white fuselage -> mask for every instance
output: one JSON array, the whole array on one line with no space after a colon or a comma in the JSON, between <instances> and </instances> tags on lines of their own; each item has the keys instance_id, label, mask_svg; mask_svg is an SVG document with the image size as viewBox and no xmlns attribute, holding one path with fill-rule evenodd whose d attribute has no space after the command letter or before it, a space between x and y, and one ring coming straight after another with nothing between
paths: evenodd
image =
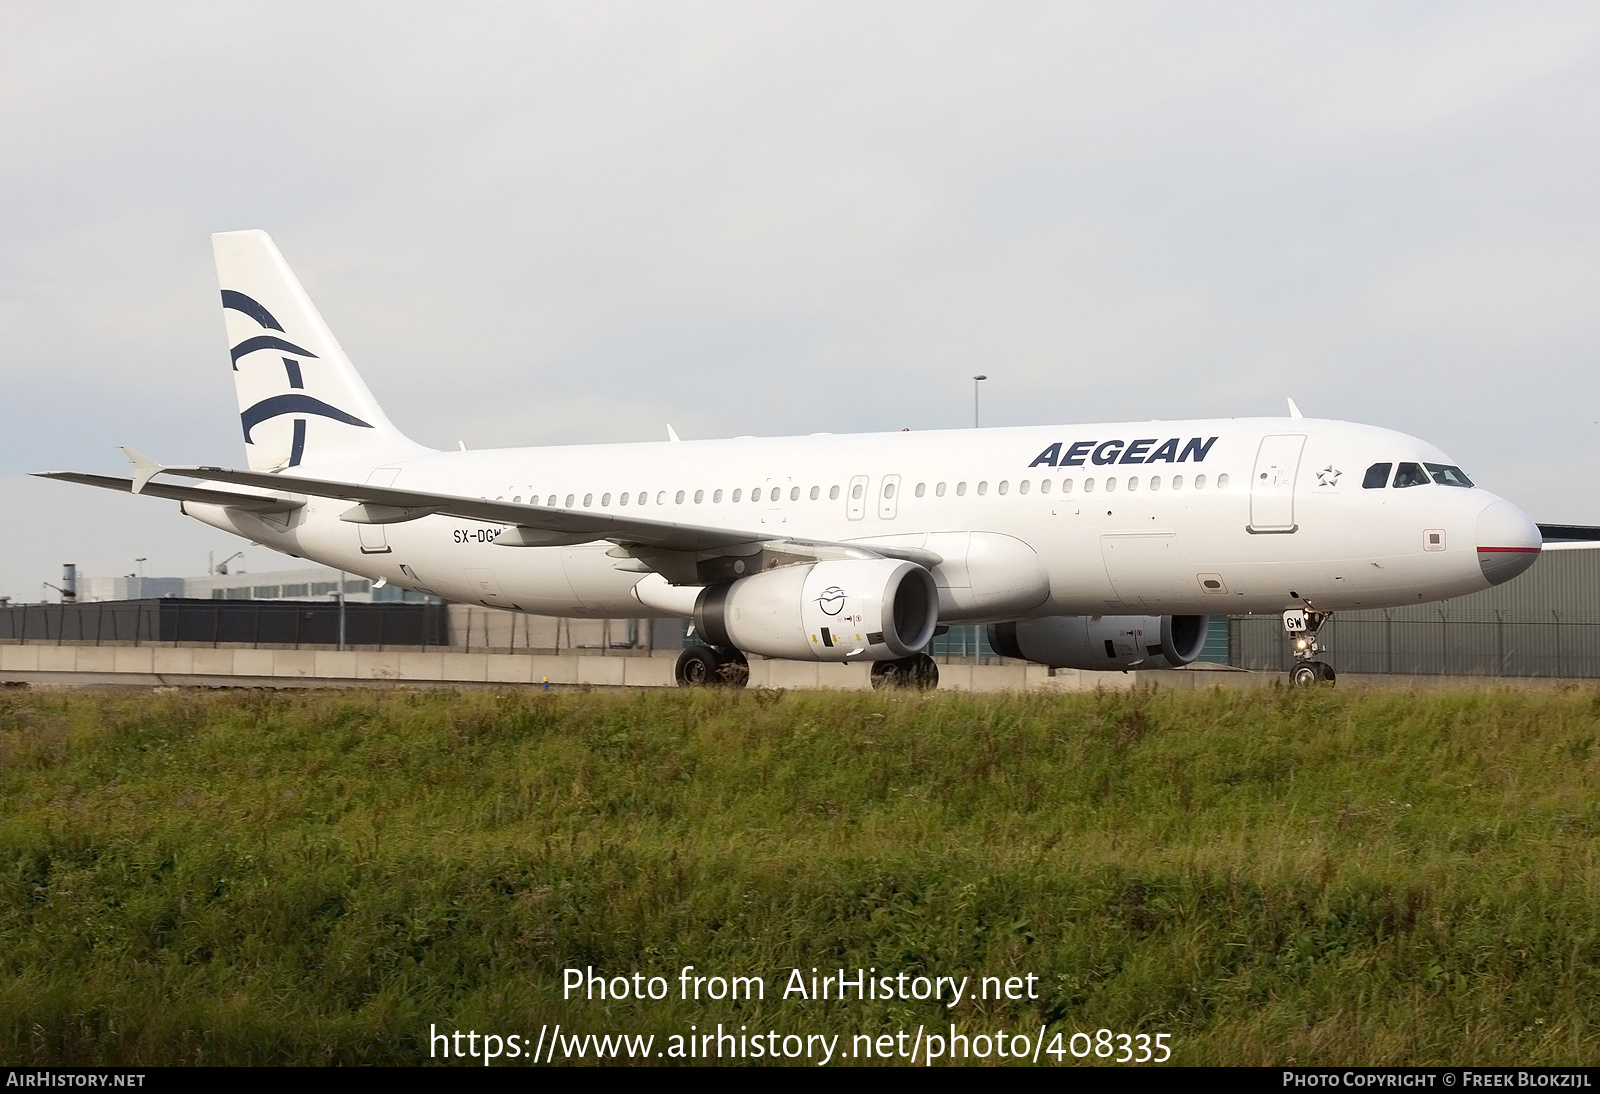
<instances>
[{"instance_id":1,"label":"white fuselage","mask_svg":"<svg viewBox=\"0 0 1600 1094\"><path fill-rule=\"evenodd\" d=\"M295 470L311 477L613 513L775 537L900 546L936 554L941 622L981 622L1054 615L1237 614L1307 606L1326 611L1436 601L1489 587L1479 550L1534 551L1540 543L1536 526L1510 504L1479 488L1439 485L1363 488L1369 466L1454 463L1432 445L1390 430L1327 420L1262 418L624 444L420 454L384 464L310 463ZM187 514L284 552L453 600L552 615L610 617L677 614L642 604L633 592L643 573L607 541L563 547L511 547L495 542L501 527L438 515L383 526L341 521L350 503L313 497L299 510L278 519L185 502Z\"/></svg>"}]
</instances>

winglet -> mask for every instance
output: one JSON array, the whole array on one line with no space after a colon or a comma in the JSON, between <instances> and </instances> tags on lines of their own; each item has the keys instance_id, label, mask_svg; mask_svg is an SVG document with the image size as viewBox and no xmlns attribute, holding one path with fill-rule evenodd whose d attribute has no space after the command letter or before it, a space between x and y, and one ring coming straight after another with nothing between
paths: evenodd
<instances>
[{"instance_id":1,"label":"winglet","mask_svg":"<svg viewBox=\"0 0 1600 1094\"><path fill-rule=\"evenodd\" d=\"M1300 419L1304 417L1292 398L1287 398L1289 416L1293 419Z\"/></svg>"},{"instance_id":2,"label":"winglet","mask_svg":"<svg viewBox=\"0 0 1600 1094\"><path fill-rule=\"evenodd\" d=\"M132 483L132 493L140 494L150 479L164 470L162 465L129 446L121 446L121 449L133 465L134 471Z\"/></svg>"},{"instance_id":3,"label":"winglet","mask_svg":"<svg viewBox=\"0 0 1600 1094\"><path fill-rule=\"evenodd\" d=\"M679 442L681 440L670 423L666 426L669 441L675 443Z\"/></svg>"}]
</instances>

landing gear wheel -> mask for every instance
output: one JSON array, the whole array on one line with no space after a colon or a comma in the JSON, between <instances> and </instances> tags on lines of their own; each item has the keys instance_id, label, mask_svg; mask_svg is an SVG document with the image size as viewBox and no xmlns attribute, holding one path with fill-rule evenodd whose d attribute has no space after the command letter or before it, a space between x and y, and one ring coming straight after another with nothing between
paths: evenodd
<instances>
[{"instance_id":1,"label":"landing gear wheel","mask_svg":"<svg viewBox=\"0 0 1600 1094\"><path fill-rule=\"evenodd\" d=\"M1295 666L1290 673L1290 681L1293 686L1299 688L1310 688L1318 684L1322 678L1316 663L1305 662Z\"/></svg>"},{"instance_id":2,"label":"landing gear wheel","mask_svg":"<svg viewBox=\"0 0 1600 1094\"><path fill-rule=\"evenodd\" d=\"M698 687L709 686L715 682L719 661L715 651L711 647L698 645L684 649L677 660L675 668L675 681L679 687Z\"/></svg>"},{"instance_id":3,"label":"landing gear wheel","mask_svg":"<svg viewBox=\"0 0 1600 1094\"><path fill-rule=\"evenodd\" d=\"M680 655L675 666L675 681L679 687L694 687L713 686L742 688L747 685L749 677L748 660L737 650L716 648L703 645L687 647Z\"/></svg>"},{"instance_id":4,"label":"landing gear wheel","mask_svg":"<svg viewBox=\"0 0 1600 1094\"><path fill-rule=\"evenodd\" d=\"M875 690L902 688L915 688L919 690L930 690L937 687L939 676L937 664L932 657L926 654L919 654L904 658L874 662L871 671L871 683Z\"/></svg>"},{"instance_id":5,"label":"landing gear wheel","mask_svg":"<svg viewBox=\"0 0 1600 1094\"><path fill-rule=\"evenodd\" d=\"M1336 675L1332 667L1326 663L1320 662L1316 662L1321 674L1321 680L1332 685L1336 679Z\"/></svg>"},{"instance_id":6,"label":"landing gear wheel","mask_svg":"<svg viewBox=\"0 0 1600 1094\"><path fill-rule=\"evenodd\" d=\"M870 671L871 686L875 690L896 689L904 686L901 668L901 662L897 660L874 661Z\"/></svg>"},{"instance_id":7,"label":"landing gear wheel","mask_svg":"<svg viewBox=\"0 0 1600 1094\"><path fill-rule=\"evenodd\" d=\"M736 650L717 650L721 657L713 682L718 686L741 689L747 686L751 670L745 655Z\"/></svg>"}]
</instances>

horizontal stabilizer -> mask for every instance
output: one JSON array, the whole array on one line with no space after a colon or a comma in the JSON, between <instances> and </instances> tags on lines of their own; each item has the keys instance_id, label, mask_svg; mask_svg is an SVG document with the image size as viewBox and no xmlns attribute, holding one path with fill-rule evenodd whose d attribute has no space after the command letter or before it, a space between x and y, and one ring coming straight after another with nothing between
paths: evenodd
<instances>
[{"instance_id":1,"label":"horizontal stabilizer","mask_svg":"<svg viewBox=\"0 0 1600 1094\"><path fill-rule=\"evenodd\" d=\"M77 472L40 472L34 476L77 483L115 490L182 501L218 505L258 514L284 513L301 508L305 504L302 499L273 497L165 483L146 483L141 491L135 491L136 480Z\"/></svg>"}]
</instances>

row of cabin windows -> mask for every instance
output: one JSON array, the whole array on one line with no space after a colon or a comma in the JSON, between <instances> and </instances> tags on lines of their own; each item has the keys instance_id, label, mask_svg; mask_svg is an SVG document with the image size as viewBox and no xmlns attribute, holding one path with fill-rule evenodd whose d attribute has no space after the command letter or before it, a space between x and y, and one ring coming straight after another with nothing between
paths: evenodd
<instances>
[{"instance_id":1,"label":"row of cabin windows","mask_svg":"<svg viewBox=\"0 0 1600 1094\"><path fill-rule=\"evenodd\" d=\"M1396 489L1435 483L1445 486L1470 488L1474 485L1459 467L1429 463L1401 462L1397 468L1390 462L1372 464L1366 471L1363 482L1364 489L1380 489L1390 485ZM1391 484L1390 469L1395 469Z\"/></svg>"},{"instance_id":2,"label":"row of cabin windows","mask_svg":"<svg viewBox=\"0 0 1600 1094\"><path fill-rule=\"evenodd\" d=\"M623 492L616 496L618 506L651 504L649 490L635 493ZM782 487L750 489L749 501L782 501ZM1164 479L1158 475L1145 479L1145 488L1151 491L1161 491ZM1124 489L1131 492L1139 490L1142 484L1139 475L1126 478ZM1169 477L1168 489L1183 490L1185 481L1182 474ZM1038 494L1049 495L1054 487L1054 480L1044 479L1038 482ZM1016 483L1018 495L1028 495L1034 486L1031 479ZM1074 489L1074 479L1066 478L1060 481L1060 494L1071 494ZM851 489L851 499L860 501L864 496L865 486L856 482ZM1103 479L1102 489L1109 493L1118 490L1117 477ZM976 496L987 496L991 485L986 480L975 483ZM885 500L895 498L897 486L891 481L882 487ZM1207 478L1203 473L1192 477L1192 489L1206 488ZM1001 480L995 486L996 493L1003 496L1010 493L1010 480ZM969 483L962 481L955 484L953 493L958 497L966 497ZM661 490L655 494L655 505L668 505L669 491ZM673 504L685 504L688 495L684 489L671 494ZM938 482L933 488L934 497L947 496L947 482ZM1216 476L1216 489L1227 489L1230 477L1225 473ZM796 486L788 490L789 501L800 501L803 488ZM728 499L732 504L744 499L743 488L735 488ZM553 509L562 503L559 495L548 495L545 506ZM1087 493L1096 490L1096 479L1083 479L1082 490ZM917 483L914 489L915 497L926 497L928 483ZM711 502L718 505L724 501L724 490L718 489L711 493ZM808 493L810 501L820 500L822 487L812 486ZM697 489L693 494L693 504L704 504L706 491ZM566 494L564 506L572 509L578 502L577 494ZM600 495L599 506L610 507L613 495L608 492ZM842 489L836 485L829 488L828 500L838 500ZM582 507L594 506L594 493L588 493L582 496ZM528 504L539 505L539 495L529 495ZM511 500L519 505L523 500L522 495L514 495Z\"/></svg>"}]
</instances>

